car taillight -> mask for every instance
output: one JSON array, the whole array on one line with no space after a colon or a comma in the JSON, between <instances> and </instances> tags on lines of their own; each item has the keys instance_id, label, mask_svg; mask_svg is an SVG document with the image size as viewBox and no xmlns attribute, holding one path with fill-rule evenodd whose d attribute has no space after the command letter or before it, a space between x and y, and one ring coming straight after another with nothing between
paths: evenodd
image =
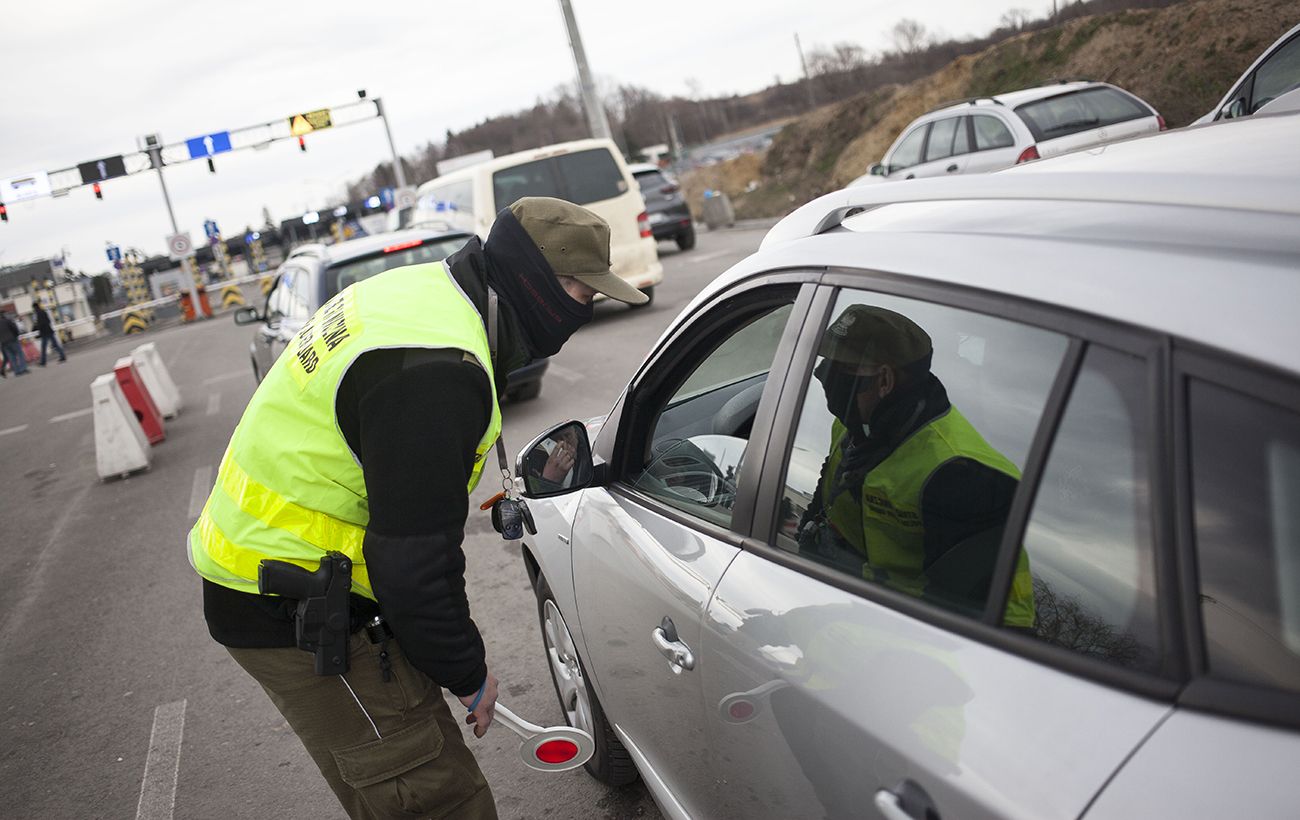
<instances>
[{"instance_id":1,"label":"car taillight","mask_svg":"<svg viewBox=\"0 0 1300 820\"><path fill-rule=\"evenodd\" d=\"M382 252L385 254L420 246L422 244L422 240L414 240L385 247Z\"/></svg>"},{"instance_id":2,"label":"car taillight","mask_svg":"<svg viewBox=\"0 0 1300 820\"><path fill-rule=\"evenodd\" d=\"M652 233L648 216L648 213L643 211L637 216L637 223L640 237L644 238L651 237Z\"/></svg>"},{"instance_id":3,"label":"car taillight","mask_svg":"<svg viewBox=\"0 0 1300 820\"><path fill-rule=\"evenodd\" d=\"M1016 164L1018 164L1032 160L1040 159L1040 155L1035 145L1030 145L1020 154L1016 160Z\"/></svg>"},{"instance_id":4,"label":"car taillight","mask_svg":"<svg viewBox=\"0 0 1300 820\"><path fill-rule=\"evenodd\" d=\"M1160 131L1167 130L1167 125L1165 120L1162 115L1157 115L1158 129Z\"/></svg>"}]
</instances>

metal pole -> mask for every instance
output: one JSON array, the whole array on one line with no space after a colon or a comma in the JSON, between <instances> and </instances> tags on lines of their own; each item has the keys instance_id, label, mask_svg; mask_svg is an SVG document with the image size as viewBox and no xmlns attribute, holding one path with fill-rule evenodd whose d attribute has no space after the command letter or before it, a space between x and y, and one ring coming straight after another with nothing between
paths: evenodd
<instances>
[{"instance_id":1,"label":"metal pole","mask_svg":"<svg viewBox=\"0 0 1300 820\"><path fill-rule=\"evenodd\" d=\"M163 165L160 147L149 147L149 153L152 166L157 172L173 234L179 233L178 227L163 174ZM182 274L190 284L191 302L196 319L202 315L199 298L198 285L190 265L189 257L184 257L181 261Z\"/></svg>"},{"instance_id":2,"label":"metal pole","mask_svg":"<svg viewBox=\"0 0 1300 820\"><path fill-rule=\"evenodd\" d=\"M398 188L402 188L406 187L406 182L401 159L395 147L395 145L382 103L381 98L373 98L378 115L382 121L393 158L394 171L396 183Z\"/></svg>"},{"instance_id":3,"label":"metal pole","mask_svg":"<svg viewBox=\"0 0 1300 820\"><path fill-rule=\"evenodd\" d=\"M612 139L610 128L603 107L597 97L576 21L569 0L560 0L560 3L577 69L583 103L592 136L597 138Z\"/></svg>"},{"instance_id":4,"label":"metal pole","mask_svg":"<svg viewBox=\"0 0 1300 820\"><path fill-rule=\"evenodd\" d=\"M809 108L815 108L815 103L814 90L811 78L809 74L806 60L803 52L798 34L795 32L794 37L800 59L807 91Z\"/></svg>"}]
</instances>

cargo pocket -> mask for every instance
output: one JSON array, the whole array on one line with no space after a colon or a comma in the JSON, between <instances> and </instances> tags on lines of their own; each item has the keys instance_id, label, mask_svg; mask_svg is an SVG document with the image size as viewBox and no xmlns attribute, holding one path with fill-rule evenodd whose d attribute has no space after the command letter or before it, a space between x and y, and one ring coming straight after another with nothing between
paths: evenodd
<instances>
[{"instance_id":1,"label":"cargo pocket","mask_svg":"<svg viewBox=\"0 0 1300 820\"><path fill-rule=\"evenodd\" d=\"M386 737L348 748L332 751L342 779L357 791L369 809L379 817L442 817L476 792L477 786L469 772L451 754L440 760L444 745L444 737L436 719L431 718L400 730Z\"/></svg>"}]
</instances>

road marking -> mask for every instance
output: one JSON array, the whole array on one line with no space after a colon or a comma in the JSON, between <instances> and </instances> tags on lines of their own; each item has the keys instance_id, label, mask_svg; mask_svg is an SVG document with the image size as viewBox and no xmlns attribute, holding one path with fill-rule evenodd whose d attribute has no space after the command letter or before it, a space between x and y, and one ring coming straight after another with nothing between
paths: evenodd
<instances>
[{"instance_id":1,"label":"road marking","mask_svg":"<svg viewBox=\"0 0 1300 820\"><path fill-rule=\"evenodd\" d=\"M221 395L220 393L212 393L209 397L206 413L208 416L214 415L219 411Z\"/></svg>"},{"instance_id":2,"label":"road marking","mask_svg":"<svg viewBox=\"0 0 1300 820\"><path fill-rule=\"evenodd\" d=\"M24 424L18 426L0 430L0 436L22 432L28 428L28 424Z\"/></svg>"},{"instance_id":3,"label":"road marking","mask_svg":"<svg viewBox=\"0 0 1300 820\"><path fill-rule=\"evenodd\" d=\"M702 255L692 256L688 261L695 263L705 262L725 256L731 253L731 251L724 250Z\"/></svg>"},{"instance_id":4,"label":"road marking","mask_svg":"<svg viewBox=\"0 0 1300 820\"><path fill-rule=\"evenodd\" d=\"M188 511L190 519L197 519L203 508L212 485L212 472L213 468L210 464L196 468L194 477Z\"/></svg>"},{"instance_id":5,"label":"road marking","mask_svg":"<svg viewBox=\"0 0 1300 820\"><path fill-rule=\"evenodd\" d=\"M237 378L248 376L248 370L238 370L205 379L201 384L208 385Z\"/></svg>"},{"instance_id":6,"label":"road marking","mask_svg":"<svg viewBox=\"0 0 1300 820\"><path fill-rule=\"evenodd\" d=\"M548 367L547 372L555 377L572 384L578 384L582 379L582 374L558 365L550 364Z\"/></svg>"},{"instance_id":7,"label":"road marking","mask_svg":"<svg viewBox=\"0 0 1300 820\"><path fill-rule=\"evenodd\" d=\"M170 820L174 812L180 753L182 745L184 721L187 700L183 700L161 705L156 708L137 812L137 820Z\"/></svg>"},{"instance_id":8,"label":"road marking","mask_svg":"<svg viewBox=\"0 0 1300 820\"><path fill-rule=\"evenodd\" d=\"M52 417L49 420L50 423L55 423L91 414L93 412L93 408L85 408L80 410Z\"/></svg>"}]
</instances>

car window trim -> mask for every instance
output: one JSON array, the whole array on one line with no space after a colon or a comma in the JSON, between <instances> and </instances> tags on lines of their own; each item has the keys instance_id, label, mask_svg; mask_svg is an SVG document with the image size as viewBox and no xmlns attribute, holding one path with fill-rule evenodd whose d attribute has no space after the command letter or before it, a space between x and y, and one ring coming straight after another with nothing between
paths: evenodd
<instances>
[{"instance_id":1,"label":"car window trim","mask_svg":"<svg viewBox=\"0 0 1300 820\"><path fill-rule=\"evenodd\" d=\"M1259 60L1257 65L1251 70L1249 81L1250 87L1247 99L1247 117L1256 113L1250 109L1254 102L1254 86L1258 73L1267 65L1300 39L1300 33L1290 38L1273 48Z\"/></svg>"},{"instance_id":2,"label":"car window trim","mask_svg":"<svg viewBox=\"0 0 1300 820\"><path fill-rule=\"evenodd\" d=\"M1260 684L1219 678L1210 673L1200 606L1200 585L1196 548L1191 450L1191 416L1189 383L1193 378L1257 401L1294 411L1300 404L1300 384L1296 384L1296 376L1192 342L1174 340L1171 354L1173 435L1174 489L1178 511L1175 522L1181 616L1186 626L1184 636L1191 680L1179 697L1179 705L1190 709L1266 723L1281 723L1300 730L1300 695Z\"/></svg>"},{"instance_id":3,"label":"car window trim","mask_svg":"<svg viewBox=\"0 0 1300 820\"><path fill-rule=\"evenodd\" d=\"M769 435L769 449L774 449L780 437L780 458L769 458L760 487L764 500L757 504L752 536L743 540L743 549L837 588L907 615L1060 671L1143 696L1173 703L1186 680L1185 666L1174 676L1123 668L1007 630L982 618L961 614L854 577L775 547L776 514L788 459L789 442L803 404L815 355L815 346L810 351L799 348L785 380L796 379L797 390L782 390L773 429ZM1088 344L1092 343L1150 360L1163 338L1160 334L1092 315L961 285L918 280L888 271L828 267L817 291L825 297L815 301L805 320L804 335L814 337L827 320L840 289L866 290L967 310L1060 333L1070 339L1032 445L1021 482L1029 482L1028 467L1036 458L1044 462L1049 448L1040 447L1039 435L1053 441L1063 417L1068 389L1054 415L1048 419L1051 399L1062 386L1058 384L1073 356L1074 368L1066 384L1072 386ZM1024 495L1023 511L1013 506L999 554L1000 563L1006 558L1011 529L1022 534L1041 475L1041 465L1030 492L1017 493L1017 501ZM1153 485L1152 521L1157 583L1163 582L1161 553L1170 547L1156 536L1157 507L1163 502ZM1177 600L1157 589L1158 616L1164 625L1167 606L1177 606ZM1148 454L1165 469L1164 452L1154 441L1148 442ZM1150 388L1168 393L1167 380ZM1180 642L1163 648L1177 653ZM771 511L766 519L757 517L760 510ZM1010 590L1009 560L1005 586Z\"/></svg>"},{"instance_id":4,"label":"car window trim","mask_svg":"<svg viewBox=\"0 0 1300 820\"><path fill-rule=\"evenodd\" d=\"M802 329L814 288L805 275L762 277L738 283L745 286L729 288L708 301L648 358L619 402L623 407L610 464L609 488L618 488L630 497L648 501L652 497L636 489L627 481L626 473L631 464L630 439L649 438L649 420L638 394L656 398L664 380L653 381L654 372L676 373L681 360L691 356L696 342L735 324L735 312L711 319L712 310L728 300L753 296L755 307L769 300L775 293L764 295L758 292L797 287L789 320L777 347L751 431L751 439L765 439L770 433L774 408L779 398L782 379L773 379L771 373L787 373L796 338ZM763 473L765 459L745 459L728 529L691 515L656 499L653 508L681 523L695 522L708 528L732 532L738 539L751 532L756 495Z\"/></svg>"}]
</instances>

